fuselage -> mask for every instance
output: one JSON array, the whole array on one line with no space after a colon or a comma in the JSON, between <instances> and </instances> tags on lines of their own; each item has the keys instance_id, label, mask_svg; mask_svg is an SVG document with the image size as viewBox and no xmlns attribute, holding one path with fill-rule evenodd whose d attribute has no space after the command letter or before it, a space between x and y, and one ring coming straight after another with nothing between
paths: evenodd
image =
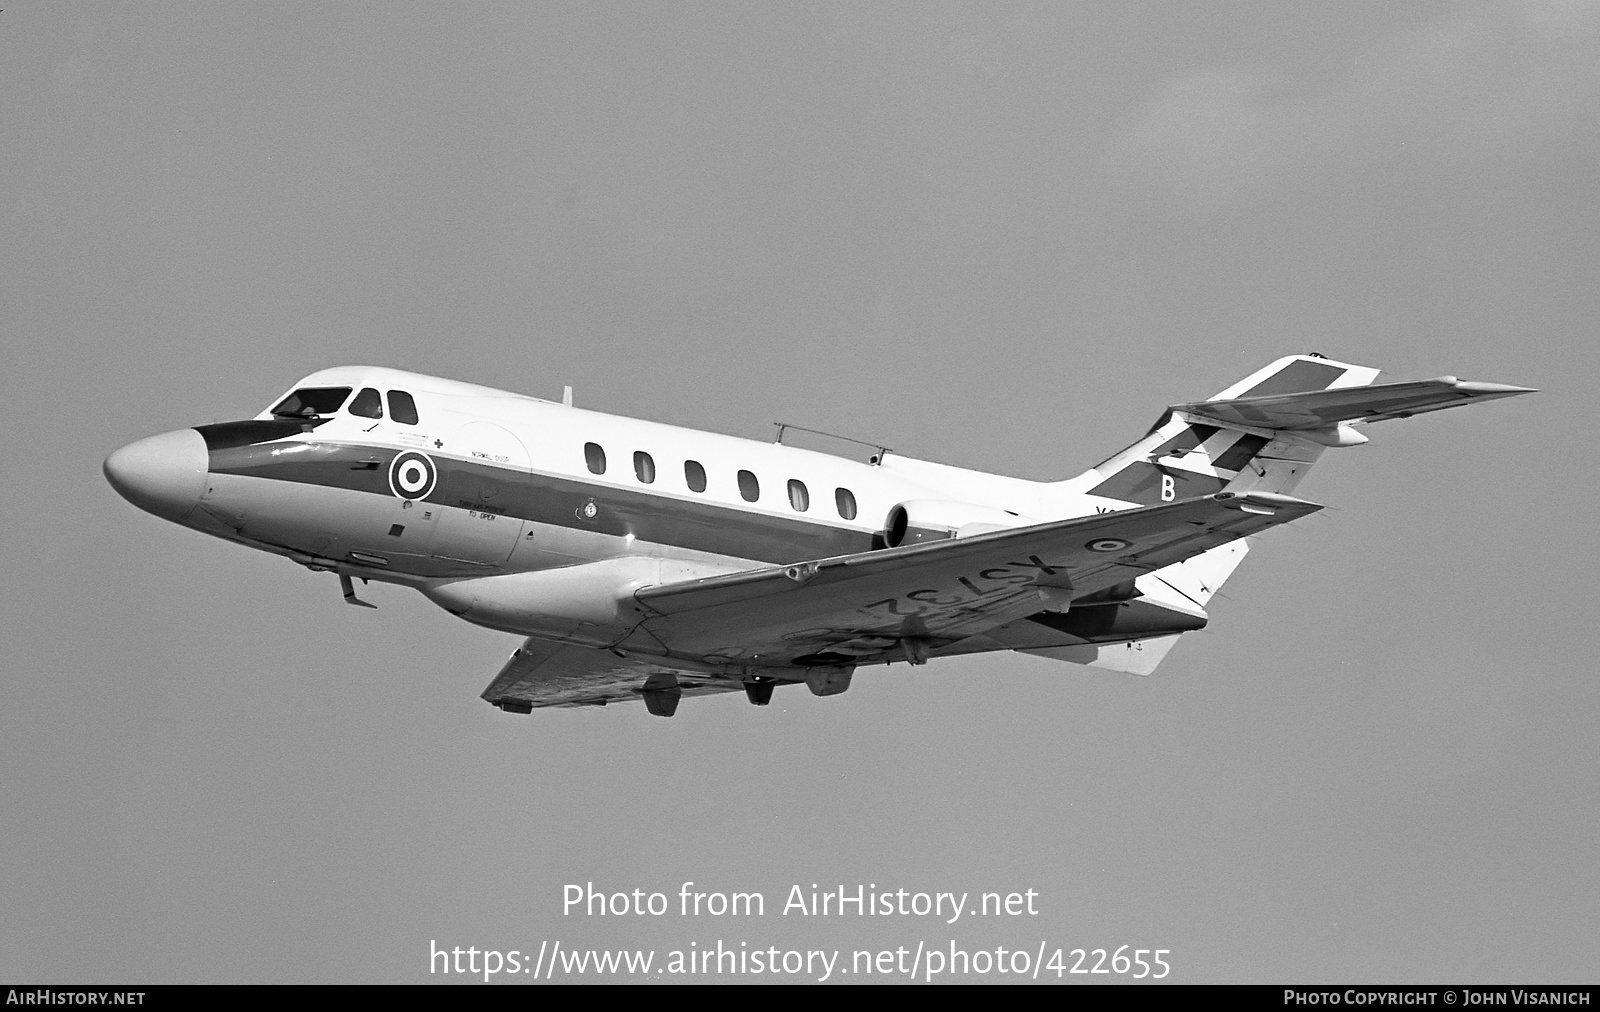
<instances>
[{"instance_id":1,"label":"fuselage","mask_svg":"<svg viewBox=\"0 0 1600 1012\"><path fill-rule=\"evenodd\" d=\"M956 503L958 514L938 534L947 537L965 522L984 523L987 529L1094 512L1095 505L1061 487L884 454L865 462L803 449L606 414L504 391L386 368L340 367L313 373L252 419L166 433L123 448L106 461L107 476L126 497L153 513L197 530L294 559L314 568L420 587L468 578L548 570L619 558L667 559L707 574L851 554L885 546L886 520L897 503Z\"/></svg>"}]
</instances>

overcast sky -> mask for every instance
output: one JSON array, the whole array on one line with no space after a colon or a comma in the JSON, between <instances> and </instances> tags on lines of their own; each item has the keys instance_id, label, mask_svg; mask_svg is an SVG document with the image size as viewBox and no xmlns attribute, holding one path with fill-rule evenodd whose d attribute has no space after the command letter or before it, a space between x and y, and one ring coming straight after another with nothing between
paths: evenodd
<instances>
[{"instance_id":1,"label":"overcast sky","mask_svg":"<svg viewBox=\"0 0 1600 1012\"><path fill-rule=\"evenodd\" d=\"M1600 7L1590 2L1020 5L52 4L11 0L0 14L0 334L4 345L4 705L0 707L0 979L39 981L424 981L429 942L506 950L562 945L864 948L928 945L1166 948L1179 981L1589 981L1600 975L1596 475L1586 462L1600 358ZM551 397L572 383L581 406L766 439L775 418L880 440L910 455L1034 478L1070 477L1144 432L1166 404L1207 396L1282 354L1315 350L1407 380L1444 374L1540 387L1540 395L1375 426L1369 447L1330 452L1299 492L1331 509L1264 536L1196 633L1148 680L1011 654L860 671L846 696L688 699L670 722L633 707L504 715L477 698L517 641L455 620L411 591L374 586L375 613L342 605L334 579L161 522L119 499L99 473L106 453L146 434L254 414L301 375L332 364L384 364ZM909 918L809 921L776 913L792 882L946 891L1039 890L1039 916L954 925ZM563 883L675 893L683 881L768 895L762 920L562 917Z\"/></svg>"}]
</instances>

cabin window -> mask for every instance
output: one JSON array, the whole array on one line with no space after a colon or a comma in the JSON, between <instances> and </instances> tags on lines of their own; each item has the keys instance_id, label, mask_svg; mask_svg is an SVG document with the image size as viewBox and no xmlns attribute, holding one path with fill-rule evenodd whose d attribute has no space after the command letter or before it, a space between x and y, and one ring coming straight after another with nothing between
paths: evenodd
<instances>
[{"instance_id":1,"label":"cabin window","mask_svg":"<svg viewBox=\"0 0 1600 1012\"><path fill-rule=\"evenodd\" d=\"M743 499L750 502L756 502L759 497L759 483L756 476L750 470L740 470L737 477L739 490Z\"/></svg>"},{"instance_id":2,"label":"cabin window","mask_svg":"<svg viewBox=\"0 0 1600 1012\"><path fill-rule=\"evenodd\" d=\"M637 479L642 483L649 484L654 482L656 477L656 469L652 456L644 451L636 451L633 456L634 469Z\"/></svg>"},{"instance_id":3,"label":"cabin window","mask_svg":"<svg viewBox=\"0 0 1600 1012\"><path fill-rule=\"evenodd\" d=\"M351 387L319 387L298 389L272 409L272 414L277 417L294 418L311 418L336 413L351 393Z\"/></svg>"},{"instance_id":4,"label":"cabin window","mask_svg":"<svg viewBox=\"0 0 1600 1012\"><path fill-rule=\"evenodd\" d=\"M697 461L687 460L684 464L685 481L690 490L699 493L704 492L707 487L707 477L704 467Z\"/></svg>"},{"instance_id":5,"label":"cabin window","mask_svg":"<svg viewBox=\"0 0 1600 1012\"><path fill-rule=\"evenodd\" d=\"M836 491L836 505L839 515L846 520L854 520L858 513L856 500L852 492L848 488L838 487Z\"/></svg>"},{"instance_id":6,"label":"cabin window","mask_svg":"<svg viewBox=\"0 0 1600 1012\"><path fill-rule=\"evenodd\" d=\"M414 400L410 394L404 391L396 390L389 390L388 394L389 412L393 421L409 425L418 425L419 418Z\"/></svg>"},{"instance_id":7,"label":"cabin window","mask_svg":"<svg viewBox=\"0 0 1600 1012\"><path fill-rule=\"evenodd\" d=\"M795 479L789 479L787 487L789 500L793 509L800 512L808 511L810 502L808 489L802 481Z\"/></svg>"},{"instance_id":8,"label":"cabin window","mask_svg":"<svg viewBox=\"0 0 1600 1012\"><path fill-rule=\"evenodd\" d=\"M592 442L587 442L584 447L585 459L589 470L596 475L604 474L606 469L606 456L604 450L599 444Z\"/></svg>"},{"instance_id":9,"label":"cabin window","mask_svg":"<svg viewBox=\"0 0 1600 1012\"><path fill-rule=\"evenodd\" d=\"M380 419L384 416L380 393L374 388L363 388L350 403L348 411L353 415L369 418Z\"/></svg>"}]
</instances>

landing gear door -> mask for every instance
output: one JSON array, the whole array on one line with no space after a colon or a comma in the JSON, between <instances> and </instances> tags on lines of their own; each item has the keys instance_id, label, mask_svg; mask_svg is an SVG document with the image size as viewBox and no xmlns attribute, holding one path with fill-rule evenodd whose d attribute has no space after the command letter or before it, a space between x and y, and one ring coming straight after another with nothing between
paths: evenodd
<instances>
[{"instance_id":1,"label":"landing gear door","mask_svg":"<svg viewBox=\"0 0 1600 1012\"><path fill-rule=\"evenodd\" d=\"M492 422L476 421L467 424L446 438L444 448L450 457L439 457L440 492L433 497L442 507L430 546L429 554L497 567L506 561L517 544L525 522L516 515L516 504L527 491L530 460L527 449L512 432Z\"/></svg>"}]
</instances>

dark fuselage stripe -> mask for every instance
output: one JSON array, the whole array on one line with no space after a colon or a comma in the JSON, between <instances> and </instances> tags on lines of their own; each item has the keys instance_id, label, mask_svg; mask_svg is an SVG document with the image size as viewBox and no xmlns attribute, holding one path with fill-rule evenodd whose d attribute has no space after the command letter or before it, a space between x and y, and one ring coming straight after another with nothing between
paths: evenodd
<instances>
[{"instance_id":1,"label":"dark fuselage stripe","mask_svg":"<svg viewBox=\"0 0 1600 1012\"><path fill-rule=\"evenodd\" d=\"M1088 494L1143 505L1154 505L1175 499L1196 497L1215 493L1224 487L1224 479L1175 468L1162 468L1148 462L1135 461L1090 490ZM1170 496L1164 496L1163 491L1170 491Z\"/></svg>"},{"instance_id":2,"label":"dark fuselage stripe","mask_svg":"<svg viewBox=\"0 0 1600 1012\"><path fill-rule=\"evenodd\" d=\"M1299 359L1269 376L1254 387L1234 396L1238 398L1260 397L1283 394L1324 390L1344 375L1346 368L1328 363Z\"/></svg>"},{"instance_id":3,"label":"dark fuselage stripe","mask_svg":"<svg viewBox=\"0 0 1600 1012\"><path fill-rule=\"evenodd\" d=\"M526 472L433 454L437 480L425 502L512 517L535 523L635 539L698 551L774 563L786 563L868 551L874 547L874 533L837 526L750 512L732 507L592 483L563 476ZM211 472L354 490L393 498L389 482L389 466L402 449L327 442L286 441L212 449L209 456Z\"/></svg>"}]
</instances>

